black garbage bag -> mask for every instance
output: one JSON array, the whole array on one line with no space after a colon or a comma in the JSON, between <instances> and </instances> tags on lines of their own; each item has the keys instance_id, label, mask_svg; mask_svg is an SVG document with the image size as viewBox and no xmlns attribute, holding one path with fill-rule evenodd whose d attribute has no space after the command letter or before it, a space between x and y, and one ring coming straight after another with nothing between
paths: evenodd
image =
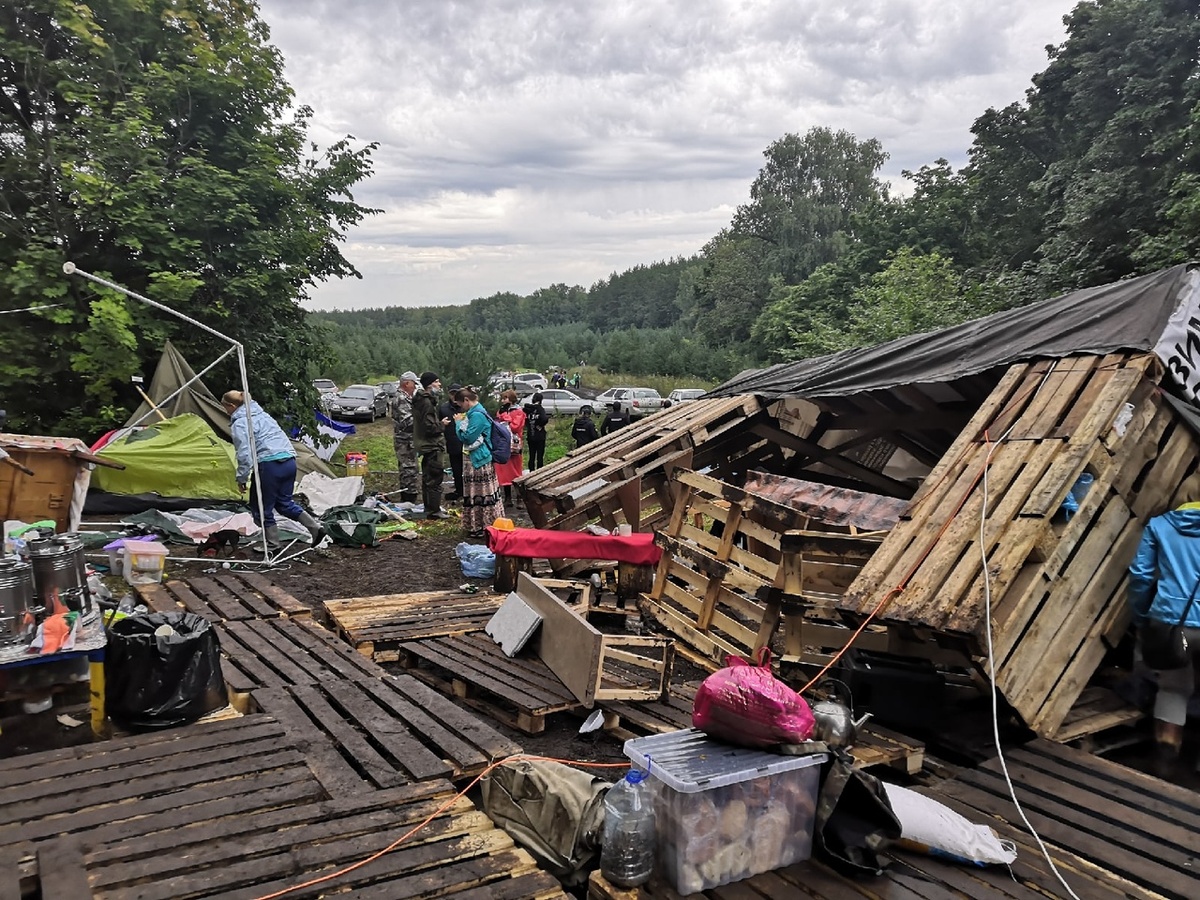
<instances>
[{"instance_id":1,"label":"black garbage bag","mask_svg":"<svg viewBox=\"0 0 1200 900\"><path fill-rule=\"evenodd\" d=\"M128 617L117 622L109 629L105 660L106 709L109 718L122 727L134 731L154 730L186 724L228 704L228 699L220 662L219 637L209 621L191 613L155 613ZM153 633L163 625L169 625L175 633L158 637Z\"/></svg>"}]
</instances>

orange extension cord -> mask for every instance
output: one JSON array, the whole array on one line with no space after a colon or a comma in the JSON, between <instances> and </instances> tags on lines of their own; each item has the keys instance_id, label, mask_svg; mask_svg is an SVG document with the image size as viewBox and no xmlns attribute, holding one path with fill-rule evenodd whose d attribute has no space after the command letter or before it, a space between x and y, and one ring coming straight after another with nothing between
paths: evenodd
<instances>
[{"instance_id":1,"label":"orange extension cord","mask_svg":"<svg viewBox=\"0 0 1200 900\"><path fill-rule=\"evenodd\" d=\"M490 764L463 789L444 803L423 820L386 847L357 862L338 870L293 886L256 898L256 900L272 900L302 889L315 886L342 876L369 864L397 848L468 793L471 788L496 768L507 762L522 760L553 762L590 768L629 768L629 763L600 763L561 759L551 757L521 754L515 754Z\"/></svg>"}]
</instances>

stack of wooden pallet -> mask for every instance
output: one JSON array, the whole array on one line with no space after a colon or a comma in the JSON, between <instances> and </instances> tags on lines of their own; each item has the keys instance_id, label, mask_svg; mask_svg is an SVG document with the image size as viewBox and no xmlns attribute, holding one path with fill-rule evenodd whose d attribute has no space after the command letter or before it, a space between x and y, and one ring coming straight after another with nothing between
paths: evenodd
<instances>
[{"instance_id":1,"label":"stack of wooden pallet","mask_svg":"<svg viewBox=\"0 0 1200 900\"><path fill-rule=\"evenodd\" d=\"M1129 621L1124 599L1125 574L1146 519L1196 495L1200 482L1195 473L1200 448L1194 435L1156 389L1162 371L1154 355L1081 356L1013 365L914 496L905 519L891 531L838 604L840 611L862 618L878 611L877 619L965 641L975 654L985 654L990 610L997 686L1010 705L1040 734L1053 737L1109 648L1124 635ZM1078 510L1068 516L1063 503L1077 484Z\"/></svg>"}]
</instances>

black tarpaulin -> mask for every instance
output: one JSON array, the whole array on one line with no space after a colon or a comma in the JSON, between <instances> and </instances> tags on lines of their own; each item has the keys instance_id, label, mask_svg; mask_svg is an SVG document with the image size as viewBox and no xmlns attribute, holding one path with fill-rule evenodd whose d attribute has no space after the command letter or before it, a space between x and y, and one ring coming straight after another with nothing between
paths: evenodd
<instances>
[{"instance_id":1,"label":"black tarpaulin","mask_svg":"<svg viewBox=\"0 0 1200 900\"><path fill-rule=\"evenodd\" d=\"M911 335L868 348L859 348L811 359L743 372L708 393L708 397L727 397L750 393L768 398L841 396L911 384L941 383L1025 360L1122 351L1153 351L1174 312L1200 277L1193 262L1134 279L1080 290L1021 308L1008 310L938 331Z\"/></svg>"}]
</instances>

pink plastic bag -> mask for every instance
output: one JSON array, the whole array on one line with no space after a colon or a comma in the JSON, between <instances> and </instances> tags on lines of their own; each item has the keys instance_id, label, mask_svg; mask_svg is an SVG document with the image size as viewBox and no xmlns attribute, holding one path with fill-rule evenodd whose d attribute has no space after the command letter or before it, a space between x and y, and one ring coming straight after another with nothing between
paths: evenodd
<instances>
[{"instance_id":1,"label":"pink plastic bag","mask_svg":"<svg viewBox=\"0 0 1200 900\"><path fill-rule=\"evenodd\" d=\"M706 677L695 695L692 721L694 726L712 737L742 746L760 748L783 743L800 743L810 739L815 722L808 704L801 696L772 674L769 649L764 647L758 652L756 665L736 656L726 656L726 667Z\"/></svg>"}]
</instances>

